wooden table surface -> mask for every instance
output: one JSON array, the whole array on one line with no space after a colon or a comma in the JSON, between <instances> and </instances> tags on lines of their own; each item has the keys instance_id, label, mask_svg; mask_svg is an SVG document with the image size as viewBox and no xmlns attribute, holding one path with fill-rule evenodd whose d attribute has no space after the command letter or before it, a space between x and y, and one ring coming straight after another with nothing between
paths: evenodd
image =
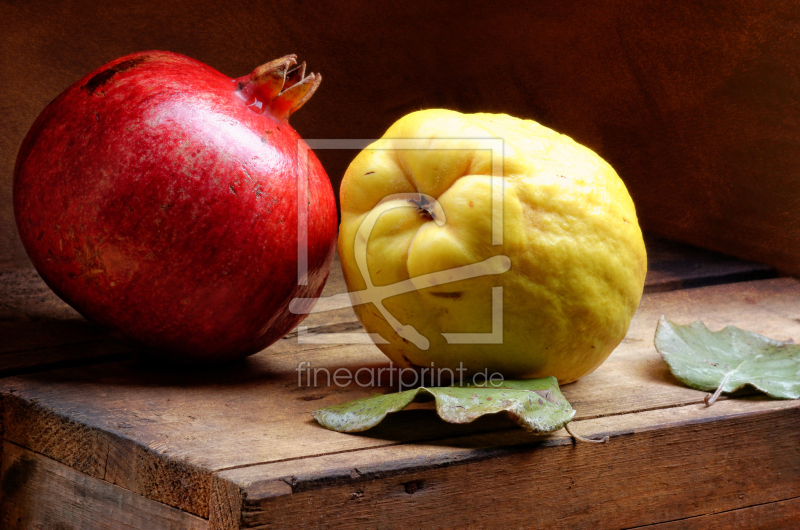
<instances>
[{"instance_id":1,"label":"wooden table surface","mask_svg":"<svg viewBox=\"0 0 800 530\"><path fill-rule=\"evenodd\" d=\"M561 389L578 413L570 426L582 436L610 435L608 444L576 443L564 430L545 436L528 434L503 415L484 417L469 425L446 424L423 405L391 415L378 427L360 434L341 434L321 428L310 416L311 410L392 389L312 384L295 371L302 361L327 369L388 366L388 360L369 342L350 309L313 314L295 331L265 351L243 361L220 367L162 366L83 319L51 293L32 270L0 272L0 394L3 411L2 478L0 482L2 528L56 528L213 529L295 527L394 528L508 527L515 528L796 528L800 527L800 401L768 400L747 392L704 407L704 393L686 388L672 376L652 345L656 323L662 314L681 324L701 319L713 330L732 324L779 340L800 339L800 282L763 267L660 240L650 240L647 290L626 339L597 371ZM344 291L337 262L324 295ZM358 344L329 344L345 333Z\"/></svg>"}]
</instances>

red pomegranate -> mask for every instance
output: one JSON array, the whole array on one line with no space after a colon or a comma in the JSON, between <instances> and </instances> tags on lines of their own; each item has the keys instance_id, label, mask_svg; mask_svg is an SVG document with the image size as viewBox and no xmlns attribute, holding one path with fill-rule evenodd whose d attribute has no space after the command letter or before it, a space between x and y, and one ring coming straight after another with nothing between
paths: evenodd
<instances>
[{"instance_id":1,"label":"red pomegranate","mask_svg":"<svg viewBox=\"0 0 800 530\"><path fill-rule=\"evenodd\" d=\"M321 164L286 119L314 93L322 79L288 56L263 65L249 75L233 80L199 61L171 52L149 51L129 55L110 62L72 85L44 109L27 135L19 151L14 174L14 209L20 237L36 269L50 287L85 317L148 346L150 352L162 358L209 362L229 360L258 352L286 334L304 318L288 310L291 299L319 296L330 270L336 238L337 215L332 186Z\"/></svg>"}]
</instances>

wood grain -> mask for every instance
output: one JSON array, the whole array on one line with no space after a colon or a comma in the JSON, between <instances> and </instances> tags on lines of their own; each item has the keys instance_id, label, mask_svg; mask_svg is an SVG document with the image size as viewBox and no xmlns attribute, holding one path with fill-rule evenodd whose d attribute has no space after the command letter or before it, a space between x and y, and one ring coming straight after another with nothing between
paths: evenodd
<instances>
[{"instance_id":1,"label":"wood grain","mask_svg":"<svg viewBox=\"0 0 800 530\"><path fill-rule=\"evenodd\" d=\"M548 435L533 435L517 429L504 431L485 431L473 434L430 441L423 444L404 444L360 450L334 453L219 471L214 476L240 488L241 495L250 499L285 495L339 485L350 484L408 474L413 472L498 458L515 450L531 450L535 448L572 446L575 442L564 429ZM772 401L759 397L718 401L717 406L689 405L571 422L571 429L581 436L599 438L606 435L612 438L659 430L723 421L737 421L743 418L761 416L800 408L800 403L793 401Z\"/></svg>"},{"instance_id":2,"label":"wood grain","mask_svg":"<svg viewBox=\"0 0 800 530\"><path fill-rule=\"evenodd\" d=\"M207 519L210 477L208 470L180 458L172 458L169 449L156 448L131 440L123 434L139 420L134 407L127 415L127 409L121 409L122 415L113 423L101 423L87 413L87 409L78 404L67 414L38 402L19 399L13 395L4 396L3 404L4 439L35 451L88 475L123 487L136 493L195 514ZM106 401L103 394L91 396L101 408ZM163 426L154 426L156 430L162 431ZM146 423L155 420L144 419ZM164 437L169 438L170 434L165 433Z\"/></svg>"},{"instance_id":3,"label":"wood grain","mask_svg":"<svg viewBox=\"0 0 800 530\"><path fill-rule=\"evenodd\" d=\"M5 418L5 438L93 476L117 483L136 493L207 518L213 515L209 498L236 498L238 489L216 489L213 472L303 460L329 454L333 459L370 450L389 451L412 444L425 446L480 435L491 445L525 444L531 441L510 420L501 416L489 416L466 426L442 423L430 411L418 410L394 414L378 427L361 435L344 435L321 428L309 416L314 409L393 389L385 383L379 388L325 386L322 381L298 381L297 365L304 360L332 372L338 368L387 367L385 357L372 345L322 347L318 350L272 353L269 349L244 361L221 367L163 366L143 359L9 377L0 382ZM686 388L673 379L651 344L655 326L662 313L682 324L701 317L715 330L729 323L779 339L800 338L797 308L800 303L800 282L786 278L646 295L624 342L598 371L562 389L578 412L576 428L580 429L590 421L603 421L701 403L704 393ZM285 492L287 486L272 482L263 495ZM220 510L217 518L231 520L230 510Z\"/></svg>"},{"instance_id":4,"label":"wood grain","mask_svg":"<svg viewBox=\"0 0 800 530\"><path fill-rule=\"evenodd\" d=\"M67 86L109 60L137 50L165 49L190 55L231 76L242 76L268 60L295 52L326 79L317 93L291 122L305 138L377 138L401 115L424 108L449 108L469 112L503 112L537 120L594 149L617 169L631 192L644 227L662 234L797 272L800 234L797 127L800 92L798 69L800 7L785 0L711 2L592 0L564 3L505 2L501 9L491 2L479 2L466 11L457 1L380 5L361 0L327 5L305 4L293 7L291 16L273 3L184 0L105 4L101 10L89 0L32 0L0 3L3 32L0 101L5 117L0 133L0 264L28 264L16 233L11 210L11 180L16 152L26 131L43 107ZM319 151L336 190L353 151Z\"/></svg>"},{"instance_id":5,"label":"wood grain","mask_svg":"<svg viewBox=\"0 0 800 530\"><path fill-rule=\"evenodd\" d=\"M342 389L319 378L317 386L294 371L303 360L330 373L341 367L354 371L362 366L388 367L383 355L373 345L328 347L296 354L270 355L270 350L239 363L220 368L180 367L178 373L142 360L108 364L94 368L54 371L6 380L3 388L15 390L8 406L14 411L18 400L37 399L56 415L68 418L80 412L82 420L156 450L167 449L174 458L185 458L191 463L211 470L344 450L430 439L487 427L483 426L443 426L434 418L420 422L413 418L414 430L388 427L371 432L371 436L344 437L317 427L308 414L314 409L372 394L376 389L352 384ZM599 370L562 390L578 411L578 419L625 413L699 402L704 394L677 384L653 348L652 339L657 319L664 313L680 323L702 317L714 329L730 323L780 339L800 336L800 323L795 320L794 305L800 297L800 284L795 280L783 279L647 295L625 341ZM16 434L10 424L6 436L29 436L35 429Z\"/></svg>"},{"instance_id":6,"label":"wood grain","mask_svg":"<svg viewBox=\"0 0 800 530\"><path fill-rule=\"evenodd\" d=\"M377 527L438 528L469 527L500 527L617 529L706 514L708 510L723 511L799 496L800 485L800 408L796 405L748 416L718 417L702 422L693 422L615 433L607 444L535 444L495 450L473 460L415 467L404 461L406 473L371 473L368 466L353 468L348 483L317 482L318 488L281 496L245 496L242 512L242 528L305 526L348 528Z\"/></svg>"},{"instance_id":7,"label":"wood grain","mask_svg":"<svg viewBox=\"0 0 800 530\"><path fill-rule=\"evenodd\" d=\"M2 483L3 496L1 501L2 527L8 530L19 530L36 528L65 530L72 529L115 530L122 528L133 530L204 530L208 528L208 521L133 493L127 490L78 472L71 468L6 441L3 448Z\"/></svg>"},{"instance_id":8,"label":"wood grain","mask_svg":"<svg viewBox=\"0 0 800 530\"><path fill-rule=\"evenodd\" d=\"M800 528L800 497L783 501L773 502L745 508L662 523L647 526L647 530L727 530L745 528L752 530L767 530Z\"/></svg>"}]
</instances>

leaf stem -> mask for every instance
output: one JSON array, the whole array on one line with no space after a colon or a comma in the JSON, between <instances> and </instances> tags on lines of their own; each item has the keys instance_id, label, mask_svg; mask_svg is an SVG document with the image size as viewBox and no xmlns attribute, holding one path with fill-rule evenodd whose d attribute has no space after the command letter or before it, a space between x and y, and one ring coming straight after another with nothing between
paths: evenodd
<instances>
[{"instance_id":1,"label":"leaf stem","mask_svg":"<svg viewBox=\"0 0 800 530\"><path fill-rule=\"evenodd\" d=\"M724 386L731 374L737 372L745 362L747 360L743 360L737 367L727 373L713 395L706 395L704 398L704 402L707 407L712 405L717 399L723 390ZM762 355L757 355L754 359L758 359Z\"/></svg>"},{"instance_id":2,"label":"leaf stem","mask_svg":"<svg viewBox=\"0 0 800 530\"><path fill-rule=\"evenodd\" d=\"M610 437L606 436L600 439L596 439L588 438L581 436L575 433L570 429L569 424L565 424L564 427L567 431L574 439L582 442L591 443L605 443L609 441Z\"/></svg>"},{"instance_id":3,"label":"leaf stem","mask_svg":"<svg viewBox=\"0 0 800 530\"><path fill-rule=\"evenodd\" d=\"M712 405L717 399L721 393L725 384L730 376L734 371L731 371L726 374L719 386L713 394L707 394L704 398L704 402L707 407Z\"/></svg>"}]
</instances>

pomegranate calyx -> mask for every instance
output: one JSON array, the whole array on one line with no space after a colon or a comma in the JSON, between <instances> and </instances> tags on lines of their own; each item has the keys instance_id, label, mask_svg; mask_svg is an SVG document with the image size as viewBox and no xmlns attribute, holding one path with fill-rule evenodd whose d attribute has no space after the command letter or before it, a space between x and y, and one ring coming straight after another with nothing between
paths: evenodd
<instances>
[{"instance_id":1,"label":"pomegranate calyx","mask_svg":"<svg viewBox=\"0 0 800 530\"><path fill-rule=\"evenodd\" d=\"M299 82L303 79L305 75L306 63L304 62L289 70L287 73L283 87L283 91L287 90Z\"/></svg>"},{"instance_id":2,"label":"pomegranate calyx","mask_svg":"<svg viewBox=\"0 0 800 530\"><path fill-rule=\"evenodd\" d=\"M320 84L322 79L321 74L317 74L311 73L300 81L281 92L272 102L271 107L273 114L280 120L286 119L310 99Z\"/></svg>"},{"instance_id":3,"label":"pomegranate calyx","mask_svg":"<svg viewBox=\"0 0 800 530\"><path fill-rule=\"evenodd\" d=\"M250 74L234 80L236 87L237 94L245 101L247 106L257 112L264 112L267 107L278 120L283 121L302 106L313 94L321 81L321 75L312 73L305 77L306 62L297 65L296 56L292 54L272 61L258 67Z\"/></svg>"}]
</instances>

